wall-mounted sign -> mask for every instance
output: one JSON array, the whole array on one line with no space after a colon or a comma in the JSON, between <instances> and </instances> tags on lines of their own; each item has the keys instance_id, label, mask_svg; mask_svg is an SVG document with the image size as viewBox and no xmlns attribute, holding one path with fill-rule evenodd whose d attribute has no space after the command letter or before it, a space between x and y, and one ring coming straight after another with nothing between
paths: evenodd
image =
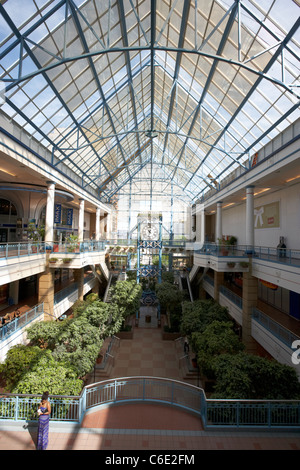
<instances>
[{"instance_id":1,"label":"wall-mounted sign","mask_svg":"<svg viewBox=\"0 0 300 470\"><path fill-rule=\"evenodd\" d=\"M278 286L267 281L265 281L261 279L260 278L260 282L265 286L268 288L272 289L273 290L277 290L278 288Z\"/></svg>"},{"instance_id":2,"label":"wall-mounted sign","mask_svg":"<svg viewBox=\"0 0 300 470\"><path fill-rule=\"evenodd\" d=\"M260 206L254 209L254 226L256 229L260 229L280 227L280 220L279 201L265 205Z\"/></svg>"},{"instance_id":3,"label":"wall-mounted sign","mask_svg":"<svg viewBox=\"0 0 300 470\"><path fill-rule=\"evenodd\" d=\"M67 225L71 225L72 227L73 217L73 209L71 208L67 210Z\"/></svg>"},{"instance_id":4,"label":"wall-mounted sign","mask_svg":"<svg viewBox=\"0 0 300 470\"><path fill-rule=\"evenodd\" d=\"M61 223L61 210L62 212L61 204L55 204L54 213L54 223Z\"/></svg>"}]
</instances>

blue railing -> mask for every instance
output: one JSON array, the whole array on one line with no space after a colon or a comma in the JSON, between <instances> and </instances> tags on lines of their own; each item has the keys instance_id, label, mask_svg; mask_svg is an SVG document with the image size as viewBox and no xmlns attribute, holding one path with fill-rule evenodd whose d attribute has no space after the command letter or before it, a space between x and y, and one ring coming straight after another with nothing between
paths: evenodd
<instances>
[{"instance_id":1,"label":"blue railing","mask_svg":"<svg viewBox=\"0 0 300 470\"><path fill-rule=\"evenodd\" d=\"M200 254L211 255L219 257L228 256L230 257L247 258L251 248L245 245L239 246L241 245L221 245L214 243L204 243L201 248L195 250L195 253ZM252 249L253 251L253 246Z\"/></svg>"},{"instance_id":2,"label":"blue railing","mask_svg":"<svg viewBox=\"0 0 300 470\"><path fill-rule=\"evenodd\" d=\"M278 248L266 247L254 246L254 252L253 257L274 262L286 264L296 266L300 266L300 250L296 250L284 248Z\"/></svg>"},{"instance_id":3,"label":"blue railing","mask_svg":"<svg viewBox=\"0 0 300 470\"><path fill-rule=\"evenodd\" d=\"M204 281L208 282L211 286L214 286L214 280L211 276L205 275L204 277Z\"/></svg>"},{"instance_id":4,"label":"blue railing","mask_svg":"<svg viewBox=\"0 0 300 470\"><path fill-rule=\"evenodd\" d=\"M75 282L57 292L54 296L54 305L56 305L66 298L67 297L78 291L78 284L79 283Z\"/></svg>"},{"instance_id":5,"label":"blue railing","mask_svg":"<svg viewBox=\"0 0 300 470\"><path fill-rule=\"evenodd\" d=\"M259 400L207 400L206 419L204 424L206 428L224 427L227 428L248 428L275 429L279 428L300 429L300 400L290 400L286 401L282 400L275 401Z\"/></svg>"},{"instance_id":6,"label":"blue railing","mask_svg":"<svg viewBox=\"0 0 300 470\"><path fill-rule=\"evenodd\" d=\"M22 314L19 318L16 318L8 323L4 325L0 328L0 341L4 341L17 331L26 326L35 319L44 314L44 303L42 303L37 305L31 309Z\"/></svg>"},{"instance_id":7,"label":"blue railing","mask_svg":"<svg viewBox=\"0 0 300 470\"><path fill-rule=\"evenodd\" d=\"M267 315L262 312L256 308L253 308L252 318L274 335L278 339L290 348L292 344L295 340L300 340L300 338L296 335L272 319Z\"/></svg>"},{"instance_id":8,"label":"blue railing","mask_svg":"<svg viewBox=\"0 0 300 470\"><path fill-rule=\"evenodd\" d=\"M55 243L36 242L16 243L10 243L0 244L0 258L5 258L21 257L40 254L44 254L47 252L64 253L62 254L71 253L83 253L90 252L105 251L105 246L106 242L104 240L100 241L95 241L87 241L75 243L61 243L63 244Z\"/></svg>"},{"instance_id":9,"label":"blue railing","mask_svg":"<svg viewBox=\"0 0 300 470\"><path fill-rule=\"evenodd\" d=\"M77 291L78 291L78 284L77 282L73 282L73 283L62 289L56 293L55 292L54 299L54 305L56 305L67 297L73 294ZM94 274L91 273L84 277L84 284L85 284L95 278Z\"/></svg>"},{"instance_id":10,"label":"blue railing","mask_svg":"<svg viewBox=\"0 0 300 470\"><path fill-rule=\"evenodd\" d=\"M237 306L241 309L243 308L243 301L241 297L229 289L222 285L219 287L219 291L227 298Z\"/></svg>"},{"instance_id":11,"label":"blue railing","mask_svg":"<svg viewBox=\"0 0 300 470\"><path fill-rule=\"evenodd\" d=\"M51 403L51 421L62 421L81 423L86 411L104 405L121 404L141 402L149 402L175 406L198 415L202 420L205 428L210 429L219 427L232 428L281 428L300 429L300 400L279 400L274 401L262 400L214 400L206 398L204 390L189 384L170 379L151 377L124 377L126 378L111 379L84 387L81 395L77 397L57 396L50 397ZM13 421L37 420L37 408L40 398L35 395L25 395L3 394L0 398L0 420Z\"/></svg>"},{"instance_id":12,"label":"blue railing","mask_svg":"<svg viewBox=\"0 0 300 470\"><path fill-rule=\"evenodd\" d=\"M228 257L247 258L250 254L253 260L258 259L295 266L300 266L300 250L296 250L283 248L278 248L257 246L239 245L220 245L213 243L205 243L201 248L195 250L195 254L210 255L218 257Z\"/></svg>"},{"instance_id":13,"label":"blue railing","mask_svg":"<svg viewBox=\"0 0 300 470\"><path fill-rule=\"evenodd\" d=\"M105 251L105 246L106 242L104 240L98 241L90 240L92 241L88 241L69 243L57 243L47 244L47 248L56 253L61 253L65 254L70 253L85 253L90 252Z\"/></svg>"},{"instance_id":14,"label":"blue railing","mask_svg":"<svg viewBox=\"0 0 300 470\"><path fill-rule=\"evenodd\" d=\"M44 242L27 242L25 243L10 243L0 244L0 259L5 258L20 257L46 253L46 246Z\"/></svg>"}]
</instances>

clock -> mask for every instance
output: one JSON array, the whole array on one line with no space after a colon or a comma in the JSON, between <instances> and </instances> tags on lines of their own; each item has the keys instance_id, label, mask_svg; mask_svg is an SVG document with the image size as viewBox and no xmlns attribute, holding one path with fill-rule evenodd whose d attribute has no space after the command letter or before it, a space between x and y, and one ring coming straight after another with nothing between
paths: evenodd
<instances>
[{"instance_id":1,"label":"clock","mask_svg":"<svg viewBox=\"0 0 300 470\"><path fill-rule=\"evenodd\" d=\"M148 224L143 226L141 231L142 237L143 239L150 240L154 240L158 239L158 230L156 226L148 223Z\"/></svg>"}]
</instances>

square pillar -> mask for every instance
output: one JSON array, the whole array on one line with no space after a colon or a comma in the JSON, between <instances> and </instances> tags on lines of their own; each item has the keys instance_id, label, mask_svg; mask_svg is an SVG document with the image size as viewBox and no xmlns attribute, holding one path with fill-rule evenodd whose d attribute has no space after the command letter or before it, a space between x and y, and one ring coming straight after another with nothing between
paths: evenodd
<instances>
[{"instance_id":1,"label":"square pillar","mask_svg":"<svg viewBox=\"0 0 300 470\"><path fill-rule=\"evenodd\" d=\"M252 276L250 272L243 272L243 301L242 324L242 340L246 347L247 352L254 353L256 352L257 346L256 342L253 338L251 334L252 312L252 308L257 307L258 293L258 279Z\"/></svg>"},{"instance_id":2,"label":"square pillar","mask_svg":"<svg viewBox=\"0 0 300 470\"><path fill-rule=\"evenodd\" d=\"M38 299L39 303L44 302L44 321L54 321L54 270L47 267L45 271L38 276Z\"/></svg>"},{"instance_id":3,"label":"square pillar","mask_svg":"<svg viewBox=\"0 0 300 470\"><path fill-rule=\"evenodd\" d=\"M73 274L74 272L74 281L77 282L78 288L78 300L83 300L84 294L83 295L84 279L84 269L82 268L78 269L74 269Z\"/></svg>"},{"instance_id":4,"label":"square pillar","mask_svg":"<svg viewBox=\"0 0 300 470\"><path fill-rule=\"evenodd\" d=\"M219 302L219 291L220 285L224 284L224 272L220 272L214 271L214 300L217 302Z\"/></svg>"}]
</instances>

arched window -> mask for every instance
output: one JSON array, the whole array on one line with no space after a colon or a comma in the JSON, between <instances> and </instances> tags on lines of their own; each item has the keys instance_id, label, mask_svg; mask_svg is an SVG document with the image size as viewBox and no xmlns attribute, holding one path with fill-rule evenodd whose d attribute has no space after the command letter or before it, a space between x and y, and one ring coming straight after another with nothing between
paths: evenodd
<instances>
[{"instance_id":1,"label":"arched window","mask_svg":"<svg viewBox=\"0 0 300 470\"><path fill-rule=\"evenodd\" d=\"M17 216L17 211L15 206L8 200L0 198L0 215L9 215L7 216L13 215Z\"/></svg>"}]
</instances>

